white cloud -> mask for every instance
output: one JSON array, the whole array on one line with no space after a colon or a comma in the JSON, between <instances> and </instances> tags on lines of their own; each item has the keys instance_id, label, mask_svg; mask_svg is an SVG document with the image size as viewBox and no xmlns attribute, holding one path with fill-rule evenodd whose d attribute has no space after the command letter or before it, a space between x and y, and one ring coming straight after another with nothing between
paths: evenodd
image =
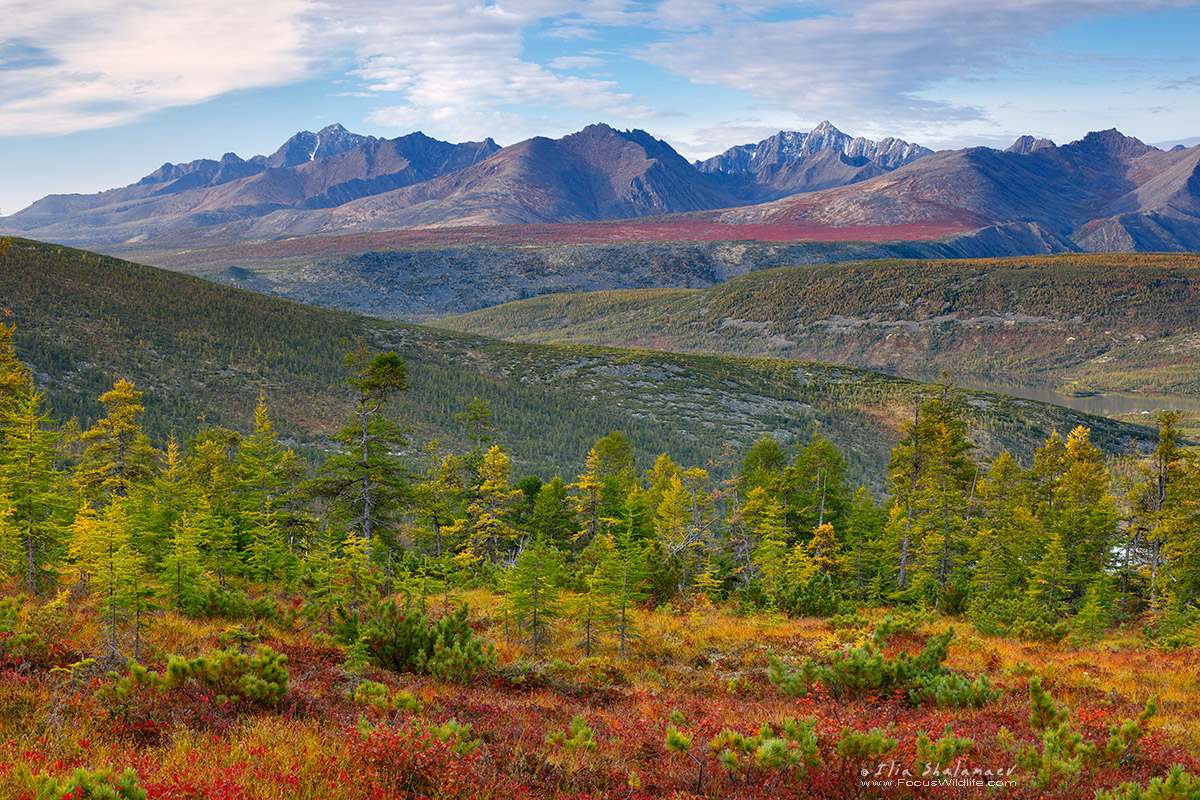
<instances>
[{"instance_id":1,"label":"white cloud","mask_svg":"<svg viewBox=\"0 0 1200 800\"><path fill-rule=\"evenodd\" d=\"M0 72L0 134L53 134L121 124L160 108L198 103L233 90L283 84L304 76L308 63L306 17L312 6L295 0L205 0L201 2L130 2L115 0L1 0L0 51L36 52L37 57L10 60Z\"/></svg>"},{"instance_id":2,"label":"white cloud","mask_svg":"<svg viewBox=\"0 0 1200 800\"><path fill-rule=\"evenodd\" d=\"M1040 72L1083 57L1099 65L1093 54L1037 51L1039 37L1095 16L1146 13L1195 5L1180 0L1015 0L987 5L956 0L486 0L109 0L0 0L0 134L49 134L123 124L162 108L199 103L231 91L281 85L322 74L351 79L335 96L375 101L367 120L398 129L424 128L449 139L544 132L568 119L635 121L688 112L697 130L685 136L696 150L729 146L717 140L777 128L772 121L793 118L801 125L828 118L846 130L869 136L904 133L934 138L986 130L989 115L1004 113L994 104L974 100L961 84L1034 65ZM621 85L612 76L637 72L618 68L637 58L696 83L734 91L742 106L704 110L657 89L652 68L643 82ZM1190 90L1185 75L1172 80L1155 71L1154 83ZM724 126L717 121L752 112L757 103L761 116ZM1131 74L1147 65L1133 62L1106 68ZM948 77L961 83L957 95L944 89Z\"/></svg>"},{"instance_id":3,"label":"white cloud","mask_svg":"<svg viewBox=\"0 0 1200 800\"><path fill-rule=\"evenodd\" d=\"M1063 27L1096 16L1131 14L1130 4L1121 0L1020 0L995 4L963 3L959 0L844 0L838 3L774 3L776 10L791 8L811 16L762 22L740 5L734 11L706 1L705 27L647 45L639 56L700 84L709 84L745 92L809 119L827 117L843 125L876 128L881 121L890 127L928 125L935 120L951 128L965 121L982 120L988 112L974 104L941 100L932 92L941 81L991 75L1023 59L1047 58L1033 46L1038 38ZM1142 13L1192 5L1182 0L1145 0L1135 10ZM665 8L685 1L667 0Z\"/></svg>"},{"instance_id":4,"label":"white cloud","mask_svg":"<svg viewBox=\"0 0 1200 800\"><path fill-rule=\"evenodd\" d=\"M625 21L623 3L553 2L546 0L520 0L495 4L474 0L441 0L399 13L393 3L357 3L334 12L340 29L352 32L360 64L353 73L363 80L365 91L395 93L399 102L374 111L371 122L399 127L429 127L446 135L480 137L496 133L479 125L493 122L520 108L586 110L605 117L646 120L657 112L639 101L611 80L579 75L562 75L560 71L602 66L604 62L595 56L582 55L554 60L545 65L523 58L524 41L529 29L548 19L575 29L596 22Z\"/></svg>"}]
</instances>

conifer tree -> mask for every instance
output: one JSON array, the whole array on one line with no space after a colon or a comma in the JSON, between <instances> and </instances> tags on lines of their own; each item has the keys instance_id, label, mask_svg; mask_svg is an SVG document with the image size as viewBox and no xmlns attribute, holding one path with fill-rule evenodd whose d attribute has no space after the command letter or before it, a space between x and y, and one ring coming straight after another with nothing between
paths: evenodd
<instances>
[{"instance_id":1,"label":"conifer tree","mask_svg":"<svg viewBox=\"0 0 1200 800\"><path fill-rule=\"evenodd\" d=\"M846 489L843 480L846 462L838 451L825 437L815 436L797 455L795 463L785 471L784 480L788 501L788 513L797 529L813 529L828 522L838 522L844 510Z\"/></svg>"},{"instance_id":2,"label":"conifer tree","mask_svg":"<svg viewBox=\"0 0 1200 800\"><path fill-rule=\"evenodd\" d=\"M147 613L154 608L152 600L157 590L150 580L145 557L138 550L131 539L124 542L114 555L112 564L114 584L108 598L111 608L107 609L114 625L118 615L123 613L132 629L134 640L134 659L140 661L142 633L147 624ZM101 607L105 608L107 604L102 600Z\"/></svg>"},{"instance_id":3,"label":"conifer tree","mask_svg":"<svg viewBox=\"0 0 1200 800\"><path fill-rule=\"evenodd\" d=\"M814 568L829 575L837 583L842 571L842 563L841 546L836 537L832 523L825 523L814 529L812 537L808 544L808 551Z\"/></svg>"},{"instance_id":4,"label":"conifer tree","mask_svg":"<svg viewBox=\"0 0 1200 800\"><path fill-rule=\"evenodd\" d=\"M1030 573L1029 595L1052 615L1057 614L1064 601L1068 566L1067 553L1060 533L1055 529L1051 529L1046 538L1042 555Z\"/></svg>"},{"instance_id":5,"label":"conifer tree","mask_svg":"<svg viewBox=\"0 0 1200 800\"><path fill-rule=\"evenodd\" d=\"M593 539L602 528L603 520L613 518L626 493L638 480L631 446L622 433L614 431L599 440L590 450L586 458L584 471L569 488L576 491L577 512L582 523L582 529L579 534L585 544Z\"/></svg>"},{"instance_id":6,"label":"conifer tree","mask_svg":"<svg viewBox=\"0 0 1200 800\"><path fill-rule=\"evenodd\" d=\"M601 502L601 495L604 485L599 454L594 446L588 453L584 473L569 487L577 492L576 498L577 512L583 522L582 535L588 543L595 537L600 528L600 520L602 515Z\"/></svg>"},{"instance_id":7,"label":"conifer tree","mask_svg":"<svg viewBox=\"0 0 1200 800\"><path fill-rule=\"evenodd\" d=\"M283 541L283 529L289 523L286 508L289 493L287 487L299 478L302 471L294 452L279 445L264 399L261 394L255 413L253 433L239 444L236 468L243 515L247 521L249 541L247 558L253 575L267 582L280 568L287 567L291 550Z\"/></svg>"},{"instance_id":8,"label":"conifer tree","mask_svg":"<svg viewBox=\"0 0 1200 800\"><path fill-rule=\"evenodd\" d=\"M15 325L10 326L0 323L0 420L15 406L17 394L29 383L30 376L28 368L17 358L14 346ZM4 442L0 434L0 445ZM0 253L4 247L0 246ZM1 246L4 240L0 240Z\"/></svg>"},{"instance_id":9,"label":"conifer tree","mask_svg":"<svg viewBox=\"0 0 1200 800\"><path fill-rule=\"evenodd\" d=\"M63 541L69 512L63 484L65 478L58 468L58 460L62 455L61 436L49 426L49 416L43 409L44 394L28 382L16 394L0 418L0 494L8 498L0 512L0 530L4 535L4 567L9 574L22 576L29 594L40 594L57 584L56 564Z\"/></svg>"},{"instance_id":10,"label":"conifer tree","mask_svg":"<svg viewBox=\"0 0 1200 800\"><path fill-rule=\"evenodd\" d=\"M787 457L777 439L769 434L763 434L747 452L742 462L740 474L742 481L742 488L747 494L757 488L774 491L780 482L787 467Z\"/></svg>"},{"instance_id":11,"label":"conifer tree","mask_svg":"<svg viewBox=\"0 0 1200 800\"><path fill-rule=\"evenodd\" d=\"M126 583L131 573L139 569L136 565L140 558L131 544L132 534L126 499L116 498L89 521L93 523L77 530L80 536L94 537L92 541L80 541L74 549L82 558L95 559L91 564L82 565L92 577L91 586L98 598L108 654L114 657L120 652L120 633L127 619L130 595Z\"/></svg>"},{"instance_id":12,"label":"conifer tree","mask_svg":"<svg viewBox=\"0 0 1200 800\"><path fill-rule=\"evenodd\" d=\"M980 511L975 520L968 550L972 565L971 586L977 596L996 596L1009 590L1022 580L1023 574L1020 563L1020 542L1029 540L1034 522L1026 500L1027 494L1022 487L1023 477L1019 466L1009 453L1001 452L993 461L987 473L979 483L977 495L980 503Z\"/></svg>"},{"instance_id":13,"label":"conifer tree","mask_svg":"<svg viewBox=\"0 0 1200 800\"><path fill-rule=\"evenodd\" d=\"M405 444L402 430L385 416L386 405L398 394L409 389L404 361L393 351L373 354L360 339L344 358L351 375L347 380L355 393L349 422L334 438L341 448L327 459L318 477L310 485L311 493L328 500L330 517L362 540L369 558L377 536L390 534L398 523L398 515L407 502L408 474L396 454Z\"/></svg>"},{"instance_id":14,"label":"conifer tree","mask_svg":"<svg viewBox=\"0 0 1200 800\"><path fill-rule=\"evenodd\" d=\"M773 598L778 592L785 578L786 548L782 506L777 499L768 495L763 487L757 486L748 493L743 512L747 529L757 541L751 560L767 597Z\"/></svg>"},{"instance_id":15,"label":"conifer tree","mask_svg":"<svg viewBox=\"0 0 1200 800\"><path fill-rule=\"evenodd\" d=\"M710 601L715 600L723 586L723 582L719 578L718 568L713 559L711 551L705 554L705 559L696 576L696 589L697 595Z\"/></svg>"},{"instance_id":16,"label":"conifer tree","mask_svg":"<svg viewBox=\"0 0 1200 800\"><path fill-rule=\"evenodd\" d=\"M93 579L99 570L108 547L107 537L103 518L86 500L77 511L70 529L68 547L68 555L72 565L72 577L83 591L89 591Z\"/></svg>"},{"instance_id":17,"label":"conifer tree","mask_svg":"<svg viewBox=\"0 0 1200 800\"><path fill-rule=\"evenodd\" d=\"M432 549L434 557L441 557L448 546L443 540L443 529L452 524L455 510L459 504L463 491L459 462L453 455L442 452L440 442L433 440L426 445L425 451L428 462L424 481L414 486L414 498L420 513L428 523L433 535Z\"/></svg>"},{"instance_id":18,"label":"conifer tree","mask_svg":"<svg viewBox=\"0 0 1200 800\"><path fill-rule=\"evenodd\" d=\"M1057 478L1051 503L1045 516L1046 524L1058 532L1068 559L1066 582L1069 593L1075 597L1083 596L1088 585L1108 573L1117 541L1119 513L1110 491L1110 480L1103 451L1091 444L1089 428L1078 426L1070 433L1064 445L1060 462L1062 472Z\"/></svg>"},{"instance_id":19,"label":"conifer tree","mask_svg":"<svg viewBox=\"0 0 1200 800\"><path fill-rule=\"evenodd\" d=\"M645 495L645 505L653 513L658 509L674 477L682 477L682 469L667 454L663 453L658 456L652 469L647 473L646 478L647 487Z\"/></svg>"},{"instance_id":20,"label":"conifer tree","mask_svg":"<svg viewBox=\"0 0 1200 800\"><path fill-rule=\"evenodd\" d=\"M1086 640L1091 647L1095 647L1098 639L1112 623L1111 607L1112 601L1108 578L1100 578L1089 585L1081 608L1073 623L1075 637L1081 640Z\"/></svg>"},{"instance_id":21,"label":"conifer tree","mask_svg":"<svg viewBox=\"0 0 1200 800\"><path fill-rule=\"evenodd\" d=\"M143 521L141 534L138 538L139 548L153 564L161 564L170 546L173 526L184 513L194 512L199 500L198 493L188 478L186 461L175 435L171 433L165 450L161 453L157 471L151 485L139 500L144 505L138 515Z\"/></svg>"},{"instance_id":22,"label":"conifer tree","mask_svg":"<svg viewBox=\"0 0 1200 800\"><path fill-rule=\"evenodd\" d=\"M560 477L556 476L540 487L534 503L534 508L529 523L529 528L533 533L541 535L561 550L570 547L579 531L575 510L568 493L568 488Z\"/></svg>"},{"instance_id":23,"label":"conifer tree","mask_svg":"<svg viewBox=\"0 0 1200 800\"><path fill-rule=\"evenodd\" d=\"M105 502L112 498L123 498L128 496L133 488L146 484L153 478L156 453L147 440L137 420L144 411L141 401L142 392L136 390L130 381L122 379L115 384L112 390L99 397L108 414L80 437L86 446L75 474L76 483L88 494Z\"/></svg>"},{"instance_id":24,"label":"conifer tree","mask_svg":"<svg viewBox=\"0 0 1200 800\"><path fill-rule=\"evenodd\" d=\"M1159 615L1170 605L1172 577L1186 584L1191 583L1186 576L1171 574L1172 562L1179 560L1186 545L1186 495L1180 491L1186 487L1183 452L1179 445L1178 412L1170 411L1159 414L1159 442L1151 459L1145 466L1134 504L1137 528L1141 534L1141 560L1147 577L1148 605Z\"/></svg>"},{"instance_id":25,"label":"conifer tree","mask_svg":"<svg viewBox=\"0 0 1200 800\"><path fill-rule=\"evenodd\" d=\"M204 594L204 574L200 545L203 536L193 514L183 513L172 525L169 549L163 562L162 579L167 596L178 610L190 612L196 608Z\"/></svg>"},{"instance_id":26,"label":"conifer tree","mask_svg":"<svg viewBox=\"0 0 1200 800\"><path fill-rule=\"evenodd\" d=\"M853 498L846 519L847 541L850 551L847 557L847 568L854 585L854 594L860 599L866 600L870 583L883 571L880 561L882 537L883 517L865 486L858 489Z\"/></svg>"},{"instance_id":27,"label":"conifer tree","mask_svg":"<svg viewBox=\"0 0 1200 800\"><path fill-rule=\"evenodd\" d=\"M892 494L904 511L903 529L899 534L899 589L906 590L910 581L909 573L914 546L921 557L921 586L944 590L953 575L965 534L967 509L979 473L968 453L974 447L966 437L962 400L944 373L936 393L922 402L914 422L905 426L905 436L893 450L889 471Z\"/></svg>"},{"instance_id":28,"label":"conifer tree","mask_svg":"<svg viewBox=\"0 0 1200 800\"><path fill-rule=\"evenodd\" d=\"M628 492L620 510L618 519L614 527L613 544L613 560L610 567L613 589L614 630L618 638L619 652L622 657L627 656L629 640L637 635L633 614L634 607L646 597L645 581L647 573L644 551L644 540L640 533L648 513L644 503L644 492L635 485Z\"/></svg>"},{"instance_id":29,"label":"conifer tree","mask_svg":"<svg viewBox=\"0 0 1200 800\"><path fill-rule=\"evenodd\" d=\"M618 591L617 548L610 534L601 534L588 546L595 561L592 568L584 577L584 591L571 601L569 611L570 617L581 637L579 644L586 657L590 657L602 641L602 637L612 628L615 614L615 599Z\"/></svg>"},{"instance_id":30,"label":"conifer tree","mask_svg":"<svg viewBox=\"0 0 1200 800\"><path fill-rule=\"evenodd\" d=\"M499 558L503 550L516 541L520 533L510 522L511 513L523 495L522 490L510 488L509 481L511 462L498 445L492 447L484 456L480 469L480 482L477 488L475 500L468 507L466 516L448 529L450 535L465 535L464 552L472 559L494 561Z\"/></svg>"},{"instance_id":31,"label":"conifer tree","mask_svg":"<svg viewBox=\"0 0 1200 800\"><path fill-rule=\"evenodd\" d=\"M538 657L549 642L552 621L561 616L558 588L552 579L558 568L559 554L542 536L535 536L520 553L509 576L508 591L515 621L518 628L526 632L533 656Z\"/></svg>"}]
</instances>

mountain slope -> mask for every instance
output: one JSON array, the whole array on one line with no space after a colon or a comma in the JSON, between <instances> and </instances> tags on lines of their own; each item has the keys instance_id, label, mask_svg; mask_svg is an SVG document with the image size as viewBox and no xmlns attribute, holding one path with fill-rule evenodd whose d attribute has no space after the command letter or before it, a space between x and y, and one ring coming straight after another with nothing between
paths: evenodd
<instances>
[{"instance_id":1,"label":"mountain slope","mask_svg":"<svg viewBox=\"0 0 1200 800\"><path fill-rule=\"evenodd\" d=\"M1162 151L1111 130L1088 134L1084 139L1061 147L1020 141L1007 151L979 148L935 153L886 174L861 183L717 213L712 218L728 224L810 224L842 227L939 222L966 230L1008 224L1037 225L1074 242L1075 248L1097 250L1189 250L1200 237L1200 149Z\"/></svg>"},{"instance_id":2,"label":"mountain slope","mask_svg":"<svg viewBox=\"0 0 1200 800\"><path fill-rule=\"evenodd\" d=\"M1200 256L1109 254L985 260L927 261L876 260L757 271L705 290L620 292L544 296L438 321L440 326L521 341L599 343L690 351L803 358L917 374L946 370L961 377L998 378L1024 383L1032 380L1074 381L1089 389L1139 389L1200 395Z\"/></svg>"},{"instance_id":3,"label":"mountain slope","mask_svg":"<svg viewBox=\"0 0 1200 800\"><path fill-rule=\"evenodd\" d=\"M335 124L317 133L303 132L295 135L272 155L243 160L229 152L220 161L202 160L176 165L167 164L131 186L91 195L53 195L3 220L4 227L66 242L114 243L143 240L167 233L254 219L282 209L316 209L339 205L366 196L429 180L468 167L500 149L491 139L477 143L449 144L416 133L390 140L358 136Z\"/></svg>"},{"instance_id":4,"label":"mountain slope","mask_svg":"<svg viewBox=\"0 0 1200 800\"><path fill-rule=\"evenodd\" d=\"M698 172L665 143L640 130L621 132L599 123L557 140L537 137L500 150L486 160L459 173L419 186L357 201L333 213L328 226L339 228L352 226L363 231L422 225L507 224L609 220L729 206L736 202Z\"/></svg>"},{"instance_id":5,"label":"mountain slope","mask_svg":"<svg viewBox=\"0 0 1200 800\"><path fill-rule=\"evenodd\" d=\"M763 202L794 194L856 183L888 172L934 152L926 148L890 137L877 142L860 137L851 138L826 120L809 132L783 131L759 143L737 146L706 160L694 162L698 170L713 177L729 192L745 203Z\"/></svg>"},{"instance_id":6,"label":"mountain slope","mask_svg":"<svg viewBox=\"0 0 1200 800\"><path fill-rule=\"evenodd\" d=\"M412 426L414 442L436 437L450 445L466 438L453 418L474 396L490 401L502 441L523 468L548 475L578 466L593 441L616 428L628 433L644 468L659 451L694 465L716 458L727 442L740 451L766 432L801 442L818 429L845 450L858 479L880 488L882 472L901 420L908 418L924 385L863 370L776 359L723 358L586 346L557 347L521 344L309 307L68 248L18 239L0 258L0 296L17 331L18 354L33 364L38 381L51 389L57 414L78 416L85 426L100 412L96 399L118 377L128 377L146 392L147 425L160 441L174 425L184 437L194 431L198 419L245 430L260 392L266 393L281 430L293 440L318 447L346 416L349 398L340 361L343 338L361 336L376 348L396 348L408 363L412 390L401 403L400 418ZM1096 440L1113 451L1151 435L1149 431L1047 405L976 393L971 396L971 428L986 452L1002 445L1027 456L1051 430L1090 424Z\"/></svg>"}]
</instances>

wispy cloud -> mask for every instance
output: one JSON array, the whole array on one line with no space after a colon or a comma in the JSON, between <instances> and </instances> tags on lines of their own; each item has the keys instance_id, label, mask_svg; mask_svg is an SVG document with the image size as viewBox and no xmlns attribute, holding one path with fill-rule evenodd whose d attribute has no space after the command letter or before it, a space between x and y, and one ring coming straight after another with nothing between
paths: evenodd
<instances>
[{"instance_id":1,"label":"wispy cloud","mask_svg":"<svg viewBox=\"0 0 1200 800\"><path fill-rule=\"evenodd\" d=\"M356 31L355 46L360 65L354 72L371 92L393 92L399 101L377 110L371 118L375 123L412 126L432 124L442 131L453 126L478 136L487 133L476 126L519 107L582 109L626 119L644 119L655 115L655 109L641 103L612 80L580 75L562 75L560 70L602 66L604 62L593 56L579 56L543 65L522 57L526 31L547 18L577 25L598 21L623 21L623 4L598 4L594 9L581 2L518 1L501 5L470 0L440 0L395 13L393 3L357 4L341 18L340 27Z\"/></svg>"},{"instance_id":2,"label":"wispy cloud","mask_svg":"<svg viewBox=\"0 0 1200 800\"><path fill-rule=\"evenodd\" d=\"M237 89L285 84L304 76L308 63L309 3L292 0L205 0L201 2L124 2L117 0L0 0L0 38L0 134L57 134L124 123L161 108L198 103Z\"/></svg>"},{"instance_id":3,"label":"wispy cloud","mask_svg":"<svg viewBox=\"0 0 1200 800\"><path fill-rule=\"evenodd\" d=\"M938 91L945 79L982 81L1035 62L1040 71L1071 60L1073 54L1039 52L1038 39L1074 23L1104 16L1195 6L1184 0L1141 0L1133 10L1127 0L1014 0L990 5L949 0L515 0L431 0L397 3L393 0L138 0L0 0L0 134L52 134L122 124L163 108L198 103L232 91L278 85L316 77L351 79L336 94L375 102L364 114L377 124L400 128L429 127L441 135L527 134L536 124L570 115L619 120L641 120L681 113L670 95L616 80L622 62L641 60L696 84L733 90L746 101L737 114L755 105L802 120L829 119L866 135L909 124L909 130L981 120L992 111ZM765 129L759 120L744 120L724 131ZM715 141L722 130L695 131L696 143ZM529 47L535 39L558 42L558 49ZM1164 84L1168 88L1192 88L1194 79ZM697 124L712 126L715 116Z\"/></svg>"},{"instance_id":4,"label":"wispy cloud","mask_svg":"<svg viewBox=\"0 0 1200 800\"><path fill-rule=\"evenodd\" d=\"M1043 69L1049 65L1047 54L1036 51L1036 39L1073 23L1100 16L1130 14L1130 4L1121 0L1025 0L994 4L963 3L959 0L845 0L836 4L775 3L776 10L803 7L804 17L763 20L741 8L727 12L727 19L675 37L665 37L645 48L640 57L694 81L743 91L804 117L827 116L849 125L884 118L897 125L939 119L951 124L983 117L987 112L973 105L940 100L929 91L946 79L965 80L989 75L1035 58ZM1192 5L1182 0L1150 0L1137 4L1142 13Z\"/></svg>"}]
</instances>

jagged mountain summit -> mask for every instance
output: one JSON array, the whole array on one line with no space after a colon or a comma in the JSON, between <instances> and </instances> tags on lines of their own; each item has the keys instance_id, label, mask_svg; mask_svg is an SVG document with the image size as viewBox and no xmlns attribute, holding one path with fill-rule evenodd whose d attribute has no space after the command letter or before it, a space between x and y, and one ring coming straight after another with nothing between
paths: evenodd
<instances>
[{"instance_id":1,"label":"jagged mountain summit","mask_svg":"<svg viewBox=\"0 0 1200 800\"><path fill-rule=\"evenodd\" d=\"M745 202L753 203L776 199L794 194L856 183L888 172L932 153L931 149L891 137L876 142L862 137L852 137L839 130L828 121L824 121L810 132L782 131L758 143L736 146L712 158L695 162L697 169L716 178L725 189Z\"/></svg>"}]
</instances>

